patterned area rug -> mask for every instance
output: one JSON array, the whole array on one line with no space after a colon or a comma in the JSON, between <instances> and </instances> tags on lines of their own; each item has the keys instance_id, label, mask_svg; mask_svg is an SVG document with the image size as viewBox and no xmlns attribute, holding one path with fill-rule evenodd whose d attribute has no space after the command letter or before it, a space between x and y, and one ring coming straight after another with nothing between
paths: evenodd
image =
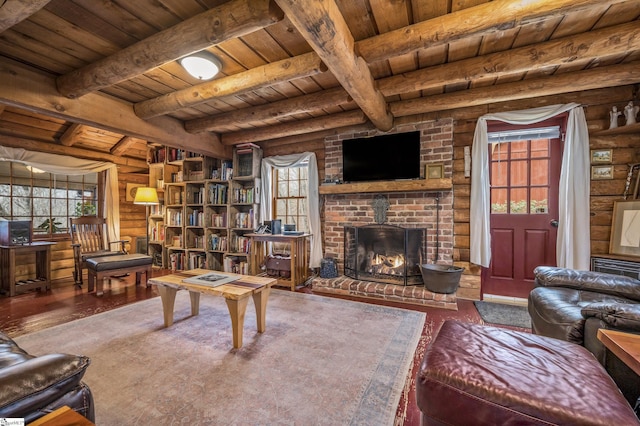
<instances>
[{"instance_id":1,"label":"patterned area rug","mask_svg":"<svg viewBox=\"0 0 640 426\"><path fill-rule=\"evenodd\" d=\"M262 335L255 331L255 311L251 302L247 309L244 331L244 346L237 350L232 347L231 325L226 305L222 298L201 296L199 316L191 318L188 293L179 291L176 301L175 322L169 329L163 327L161 302L159 298L141 302L16 338L20 345L32 354L59 352L88 355L92 362L84 378L94 394L97 425L238 424L300 424L329 425L344 424L393 425L398 404L425 321L425 313L273 289L267 309L267 330Z\"/></svg>"},{"instance_id":2,"label":"patterned area rug","mask_svg":"<svg viewBox=\"0 0 640 426\"><path fill-rule=\"evenodd\" d=\"M481 301L475 301L474 303L482 319L488 324L494 324L511 326L523 328L531 328L531 322L527 307L489 302Z\"/></svg>"}]
</instances>

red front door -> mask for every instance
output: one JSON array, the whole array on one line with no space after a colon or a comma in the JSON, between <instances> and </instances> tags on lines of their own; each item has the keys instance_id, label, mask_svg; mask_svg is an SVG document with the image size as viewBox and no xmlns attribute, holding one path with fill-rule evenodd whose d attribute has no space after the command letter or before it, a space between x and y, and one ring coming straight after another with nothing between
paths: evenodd
<instances>
[{"instance_id":1,"label":"red front door","mask_svg":"<svg viewBox=\"0 0 640 426\"><path fill-rule=\"evenodd\" d=\"M533 270L538 265L555 265L558 210L558 188L561 166L562 144L559 139L535 139L509 142L500 142L489 145L490 154L491 228L491 241L492 253L490 267L482 270L482 297L487 294L510 297L526 298L533 287Z\"/></svg>"}]
</instances>

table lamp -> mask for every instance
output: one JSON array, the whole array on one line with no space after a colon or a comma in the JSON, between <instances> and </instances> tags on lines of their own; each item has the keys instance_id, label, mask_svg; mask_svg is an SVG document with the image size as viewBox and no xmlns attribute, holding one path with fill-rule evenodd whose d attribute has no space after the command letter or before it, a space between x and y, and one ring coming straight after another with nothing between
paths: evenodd
<instances>
[{"instance_id":1,"label":"table lamp","mask_svg":"<svg viewBox=\"0 0 640 426\"><path fill-rule=\"evenodd\" d=\"M146 206L146 254L149 255L148 249L149 247L149 215L148 206L153 205L159 204L158 194L157 193L156 188L146 187L139 187L137 189L133 203L137 205L142 205Z\"/></svg>"}]
</instances>

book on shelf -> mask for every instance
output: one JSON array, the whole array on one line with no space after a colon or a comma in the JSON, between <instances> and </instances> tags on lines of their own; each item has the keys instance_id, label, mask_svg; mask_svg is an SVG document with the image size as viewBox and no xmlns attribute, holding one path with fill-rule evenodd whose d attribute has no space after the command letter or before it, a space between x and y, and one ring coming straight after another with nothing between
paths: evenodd
<instances>
[{"instance_id":1,"label":"book on shelf","mask_svg":"<svg viewBox=\"0 0 640 426\"><path fill-rule=\"evenodd\" d=\"M188 221L188 225L191 226L198 226L202 227L203 226L204 218L204 214L201 210L195 209L189 215Z\"/></svg>"},{"instance_id":2,"label":"book on shelf","mask_svg":"<svg viewBox=\"0 0 640 426\"><path fill-rule=\"evenodd\" d=\"M188 258L188 269L193 269L202 268L206 269L206 255L203 253L189 253Z\"/></svg>"},{"instance_id":3,"label":"book on shelf","mask_svg":"<svg viewBox=\"0 0 640 426\"><path fill-rule=\"evenodd\" d=\"M233 256L226 256L223 261L223 267L225 272L230 272L239 274L248 275L249 273L249 265L245 257Z\"/></svg>"},{"instance_id":4,"label":"book on shelf","mask_svg":"<svg viewBox=\"0 0 640 426\"><path fill-rule=\"evenodd\" d=\"M253 224L254 222L254 216L253 209L250 209L249 212L239 212L235 213L235 227L240 228L254 228Z\"/></svg>"},{"instance_id":5,"label":"book on shelf","mask_svg":"<svg viewBox=\"0 0 640 426\"><path fill-rule=\"evenodd\" d=\"M209 239L209 249L216 251L228 251L228 239L226 236L222 236L218 234L210 234Z\"/></svg>"},{"instance_id":6,"label":"book on shelf","mask_svg":"<svg viewBox=\"0 0 640 426\"><path fill-rule=\"evenodd\" d=\"M226 184L211 184L209 187L209 204L227 204L227 188L228 188Z\"/></svg>"},{"instance_id":7,"label":"book on shelf","mask_svg":"<svg viewBox=\"0 0 640 426\"><path fill-rule=\"evenodd\" d=\"M234 203L243 203L250 204L254 203L254 188L235 188L234 190L233 197Z\"/></svg>"},{"instance_id":8,"label":"book on shelf","mask_svg":"<svg viewBox=\"0 0 640 426\"><path fill-rule=\"evenodd\" d=\"M182 252L174 252L169 254L169 265L171 270L173 271L180 270L184 270L185 262L185 254Z\"/></svg>"},{"instance_id":9,"label":"book on shelf","mask_svg":"<svg viewBox=\"0 0 640 426\"><path fill-rule=\"evenodd\" d=\"M156 222L154 226L152 227L151 232L151 241L164 241L165 237L165 231L164 222Z\"/></svg>"}]
</instances>

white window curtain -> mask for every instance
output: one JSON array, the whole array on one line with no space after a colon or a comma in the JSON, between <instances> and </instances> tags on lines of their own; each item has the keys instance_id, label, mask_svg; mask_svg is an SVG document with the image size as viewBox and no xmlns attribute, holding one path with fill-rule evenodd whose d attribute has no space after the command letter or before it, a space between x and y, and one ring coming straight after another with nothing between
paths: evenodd
<instances>
[{"instance_id":1,"label":"white window curtain","mask_svg":"<svg viewBox=\"0 0 640 426\"><path fill-rule=\"evenodd\" d=\"M513 124L523 125L536 123L569 111L559 187L559 224L557 236L557 266L580 270L590 270L590 238L589 201L590 197L589 142L587 125L583 109L577 104L571 103L503 113L488 114L479 118L475 131L472 152L471 209L470 226L470 262L488 268L491 258L490 223L490 194L487 120L496 120Z\"/></svg>"},{"instance_id":2,"label":"white window curtain","mask_svg":"<svg viewBox=\"0 0 640 426\"><path fill-rule=\"evenodd\" d=\"M319 207L319 182L316 157L314 152L306 152L301 154L295 154L269 157L263 158L261 165L261 190L262 198L260 206L260 217L263 221L272 219L273 203L273 169L286 168L299 166L304 164L308 167L307 216L311 235L310 239L311 243L309 268L319 268L322 257L322 252L321 229Z\"/></svg>"},{"instance_id":3,"label":"white window curtain","mask_svg":"<svg viewBox=\"0 0 640 426\"><path fill-rule=\"evenodd\" d=\"M23 149L0 146L0 161L10 161L22 163L39 169L49 173L63 175L81 175L106 171L106 183L104 205L110 241L120 240L120 229L118 179L117 166L112 163L87 160L66 156L29 151Z\"/></svg>"}]
</instances>

